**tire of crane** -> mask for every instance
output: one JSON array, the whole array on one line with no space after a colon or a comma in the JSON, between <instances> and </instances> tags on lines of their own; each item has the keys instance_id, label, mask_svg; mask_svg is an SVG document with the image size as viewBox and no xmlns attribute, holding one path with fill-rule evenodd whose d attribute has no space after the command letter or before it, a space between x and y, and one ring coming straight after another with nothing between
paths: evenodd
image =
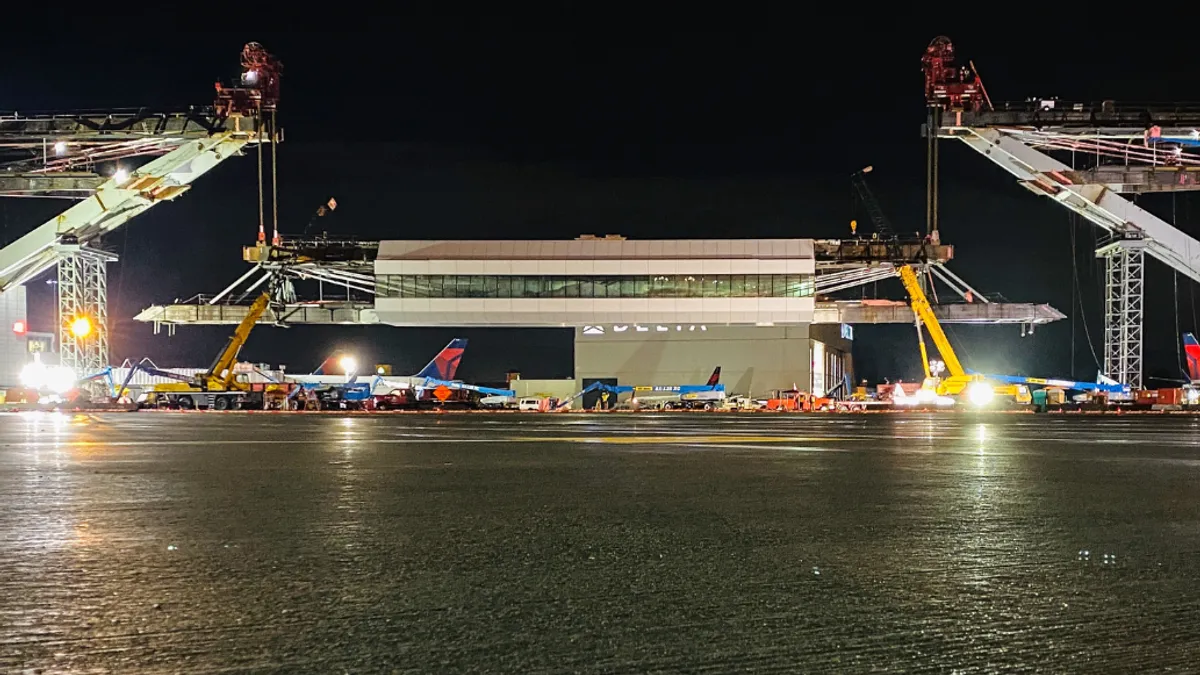
<instances>
[{"instance_id":1,"label":"tire of crane","mask_svg":"<svg viewBox=\"0 0 1200 675\"><path fill-rule=\"evenodd\" d=\"M195 405L194 401L191 396L185 396L177 397L177 403L180 409L193 409Z\"/></svg>"},{"instance_id":2,"label":"tire of crane","mask_svg":"<svg viewBox=\"0 0 1200 675\"><path fill-rule=\"evenodd\" d=\"M216 396L213 403L214 410L223 411L229 410L231 401L225 396Z\"/></svg>"}]
</instances>

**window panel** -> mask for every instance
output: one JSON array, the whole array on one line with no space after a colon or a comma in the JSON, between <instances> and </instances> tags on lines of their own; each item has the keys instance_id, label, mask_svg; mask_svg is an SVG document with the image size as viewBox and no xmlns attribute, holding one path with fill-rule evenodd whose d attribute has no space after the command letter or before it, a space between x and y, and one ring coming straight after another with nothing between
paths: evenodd
<instances>
[{"instance_id":1,"label":"window panel","mask_svg":"<svg viewBox=\"0 0 1200 675\"><path fill-rule=\"evenodd\" d=\"M378 297L431 298L666 298L691 297L812 297L815 292L815 276L810 274L772 275L686 275L625 276L565 276L405 275L379 275Z\"/></svg>"},{"instance_id":2,"label":"window panel","mask_svg":"<svg viewBox=\"0 0 1200 675\"><path fill-rule=\"evenodd\" d=\"M738 298L745 296L745 275L729 275L728 292L728 296Z\"/></svg>"},{"instance_id":3,"label":"window panel","mask_svg":"<svg viewBox=\"0 0 1200 675\"><path fill-rule=\"evenodd\" d=\"M801 297L801 292L800 284L801 280L801 275L795 274L790 274L786 276L786 297Z\"/></svg>"}]
</instances>

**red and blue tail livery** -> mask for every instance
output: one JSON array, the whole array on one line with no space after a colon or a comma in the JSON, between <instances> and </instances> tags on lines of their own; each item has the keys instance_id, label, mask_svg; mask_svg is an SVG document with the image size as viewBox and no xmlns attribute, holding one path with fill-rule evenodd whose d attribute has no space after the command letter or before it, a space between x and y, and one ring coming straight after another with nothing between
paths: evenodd
<instances>
[{"instance_id":1,"label":"red and blue tail livery","mask_svg":"<svg viewBox=\"0 0 1200 675\"><path fill-rule=\"evenodd\" d=\"M436 380L453 381L467 344L468 340L464 338L455 338L444 349L435 356L433 360L420 371L417 376Z\"/></svg>"},{"instance_id":2,"label":"red and blue tail livery","mask_svg":"<svg viewBox=\"0 0 1200 675\"><path fill-rule=\"evenodd\" d=\"M1187 371L1187 375L1192 382L1200 382L1200 343L1192 333L1184 333L1183 340Z\"/></svg>"},{"instance_id":3,"label":"red and blue tail livery","mask_svg":"<svg viewBox=\"0 0 1200 675\"><path fill-rule=\"evenodd\" d=\"M718 384L720 379L721 367L717 366L714 370L705 386L714 387Z\"/></svg>"}]
</instances>

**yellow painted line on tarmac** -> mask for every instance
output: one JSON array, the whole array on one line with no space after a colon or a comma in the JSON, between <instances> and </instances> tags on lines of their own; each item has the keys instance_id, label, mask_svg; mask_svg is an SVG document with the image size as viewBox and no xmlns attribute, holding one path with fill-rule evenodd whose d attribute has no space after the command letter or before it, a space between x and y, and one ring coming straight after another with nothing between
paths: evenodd
<instances>
[{"instance_id":1,"label":"yellow painted line on tarmac","mask_svg":"<svg viewBox=\"0 0 1200 675\"><path fill-rule=\"evenodd\" d=\"M617 436L603 437L591 436L557 437L532 436L509 437L505 439L514 442L541 442L619 444L661 444L684 445L698 443L710 444L729 443L773 443L796 442L825 442L851 439L831 437L750 436L688 436L672 435L670 436Z\"/></svg>"}]
</instances>

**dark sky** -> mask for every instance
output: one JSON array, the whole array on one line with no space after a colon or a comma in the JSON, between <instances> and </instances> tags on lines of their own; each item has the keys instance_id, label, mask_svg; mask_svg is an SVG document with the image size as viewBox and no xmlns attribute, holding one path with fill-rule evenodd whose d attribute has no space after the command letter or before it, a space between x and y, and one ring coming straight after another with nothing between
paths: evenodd
<instances>
[{"instance_id":1,"label":"dark sky","mask_svg":"<svg viewBox=\"0 0 1200 675\"><path fill-rule=\"evenodd\" d=\"M845 236L853 212L848 174L872 163L872 186L897 229L924 229L921 51L935 34L949 34L962 57L974 59L994 100L1049 96L1078 100L1186 100L1195 84L1193 64L1182 41L1085 50L1056 45L1054 37L965 23L957 26L908 20L913 29L817 34L656 33L651 37L605 32L446 31L400 27L384 33L228 32L139 34L113 46L79 34L68 49L50 49L37 32L13 34L0 43L0 61L21 67L0 69L0 109L207 105L215 79L236 77L240 47L259 40L285 63L280 119L288 139L280 148L280 206L283 232L300 230L318 204L334 195L340 208L323 223L334 232L380 238L571 238L581 233L619 233L632 238ZM1101 350L1099 269L1090 252L1094 229L1078 224L1077 259L1083 311L1072 305L1071 225L1066 210L1026 192L998 168L962 146L943 144L942 238L958 248L952 268L982 291L1018 301L1049 302L1074 317L1022 339L1016 327L953 328L951 337L969 366L983 370L1092 377L1096 369L1085 334ZM244 271L239 247L253 242L257 219L253 156L228 161L197 182L190 193L133 221L107 241L123 256L110 276L115 358L150 356L161 365L206 364L230 329L183 327L171 338L128 319L146 305L217 291ZM512 367L529 377L570 375L571 337L563 331L300 327L257 330L242 356L306 371L339 346L411 372L456 334L473 341L459 374L468 379L495 379ZM1146 348L1149 374L1177 377L1175 322L1184 330L1197 329L1193 284L1180 278L1176 313L1172 274L1158 263L1148 263ZM860 327L856 354L861 375L911 378L920 368L911 326ZM60 204L0 199L0 223L5 241L20 235ZM1200 230L1200 203L1181 195L1175 203L1181 229ZM1141 203L1170 220L1170 197ZM879 294L902 298L898 282L880 285ZM1153 48L1153 62L1137 56Z\"/></svg>"}]
</instances>

